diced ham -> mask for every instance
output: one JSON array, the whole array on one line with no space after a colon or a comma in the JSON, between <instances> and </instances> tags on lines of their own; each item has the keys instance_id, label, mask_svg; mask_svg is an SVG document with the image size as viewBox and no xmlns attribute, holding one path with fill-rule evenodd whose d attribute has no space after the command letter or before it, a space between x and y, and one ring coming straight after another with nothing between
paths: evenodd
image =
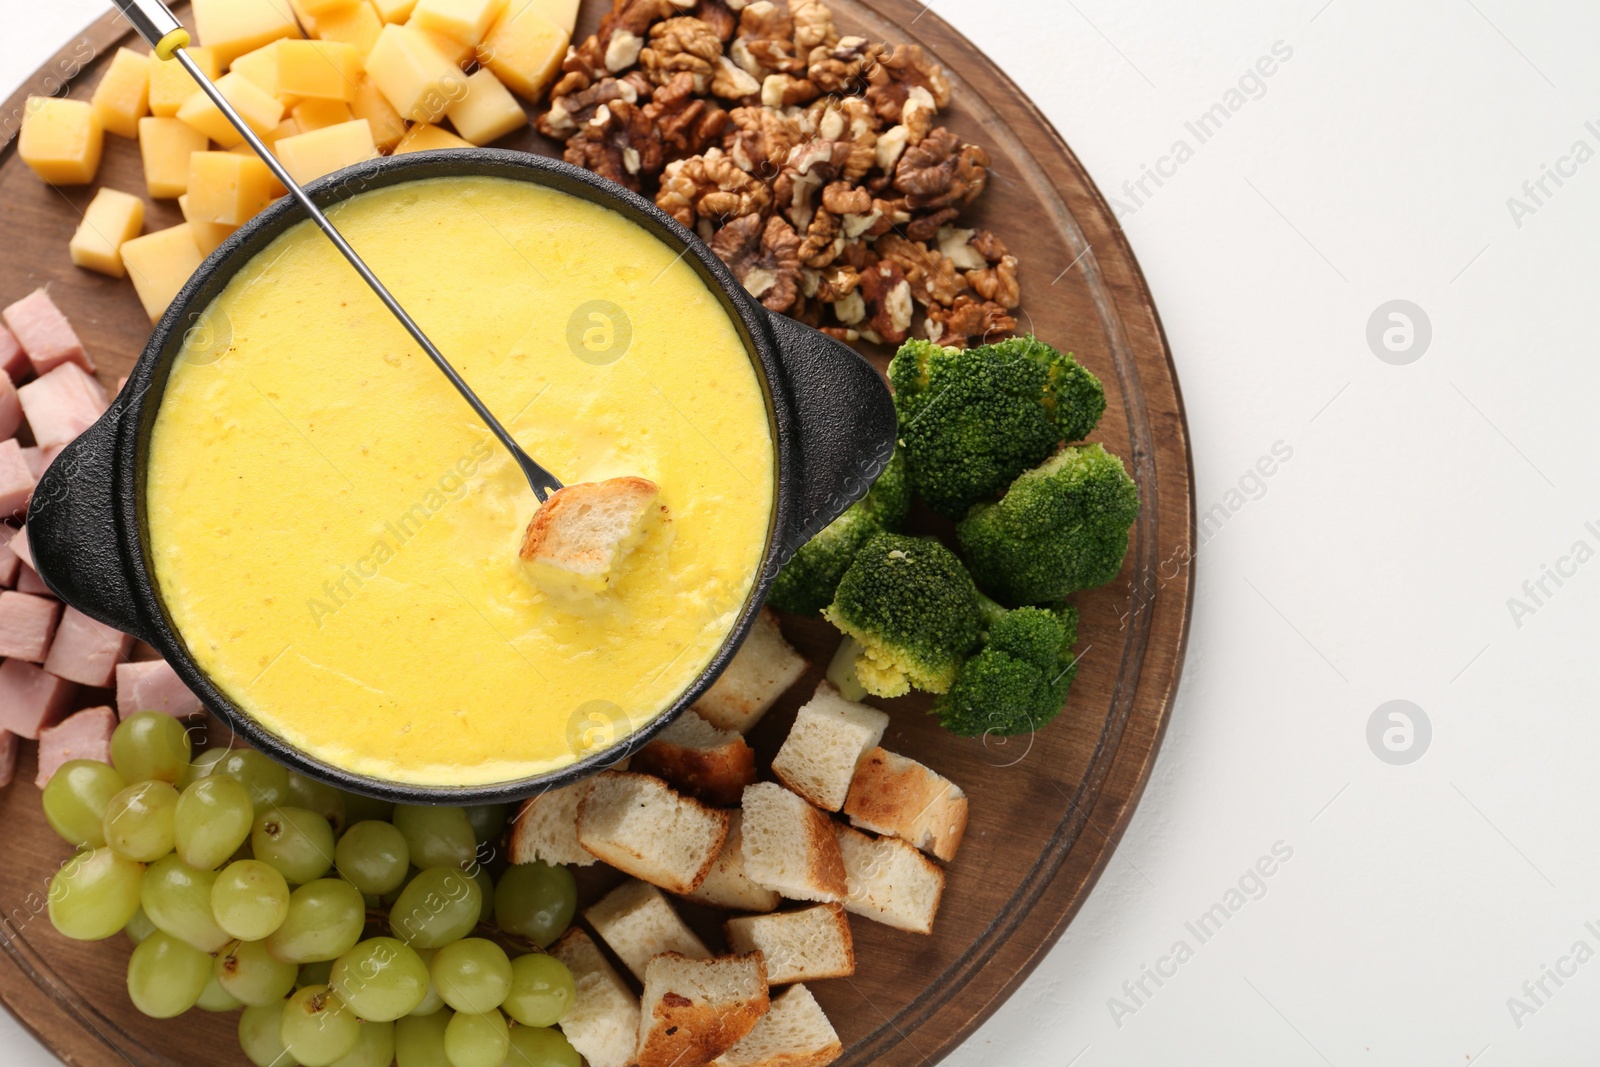
<instances>
[{"instance_id":1,"label":"diced ham","mask_svg":"<svg viewBox=\"0 0 1600 1067\"><path fill-rule=\"evenodd\" d=\"M20 516L25 513L28 501L32 494L36 481L19 444L13 439L0 440L0 518L10 515Z\"/></svg>"},{"instance_id":2,"label":"diced ham","mask_svg":"<svg viewBox=\"0 0 1600 1067\"><path fill-rule=\"evenodd\" d=\"M9 543L9 549L14 554L25 564L32 568L33 561L28 544L25 524L11 536Z\"/></svg>"},{"instance_id":3,"label":"diced ham","mask_svg":"<svg viewBox=\"0 0 1600 1067\"><path fill-rule=\"evenodd\" d=\"M43 455L43 450L35 446L23 446L20 451L36 483L48 466L49 460Z\"/></svg>"},{"instance_id":4,"label":"diced ham","mask_svg":"<svg viewBox=\"0 0 1600 1067\"><path fill-rule=\"evenodd\" d=\"M61 603L47 597L9 590L0 593L0 655L42 664L46 658L59 619Z\"/></svg>"},{"instance_id":5,"label":"diced ham","mask_svg":"<svg viewBox=\"0 0 1600 1067\"><path fill-rule=\"evenodd\" d=\"M40 452L44 467L48 468L66 447L70 442L52 445L41 448Z\"/></svg>"},{"instance_id":6,"label":"diced ham","mask_svg":"<svg viewBox=\"0 0 1600 1067\"><path fill-rule=\"evenodd\" d=\"M14 587L17 581L23 566L20 559L7 547L0 547L0 587Z\"/></svg>"},{"instance_id":7,"label":"diced ham","mask_svg":"<svg viewBox=\"0 0 1600 1067\"><path fill-rule=\"evenodd\" d=\"M32 373L31 365L24 350L13 334L4 325L0 325L0 369L4 370L14 383L22 381Z\"/></svg>"},{"instance_id":8,"label":"diced ham","mask_svg":"<svg viewBox=\"0 0 1600 1067\"><path fill-rule=\"evenodd\" d=\"M164 660L119 663L116 668L117 710L122 718L143 711L156 711L180 718L200 713L203 709L199 698L189 690L170 665Z\"/></svg>"},{"instance_id":9,"label":"diced ham","mask_svg":"<svg viewBox=\"0 0 1600 1067\"><path fill-rule=\"evenodd\" d=\"M41 288L0 312L0 317L26 353L35 373L43 375L59 366L70 362L92 374L96 368L68 320L51 299L45 289Z\"/></svg>"},{"instance_id":10,"label":"diced ham","mask_svg":"<svg viewBox=\"0 0 1600 1067\"><path fill-rule=\"evenodd\" d=\"M42 729L39 739L37 786L42 789L61 766L71 760L92 760L110 764L111 760L110 743L118 720L112 708L102 706L83 710L69 716L56 725Z\"/></svg>"},{"instance_id":11,"label":"diced ham","mask_svg":"<svg viewBox=\"0 0 1600 1067\"><path fill-rule=\"evenodd\" d=\"M20 740L16 735L4 730L0 730L0 789L10 784L14 777L20 746Z\"/></svg>"},{"instance_id":12,"label":"diced ham","mask_svg":"<svg viewBox=\"0 0 1600 1067\"><path fill-rule=\"evenodd\" d=\"M117 665L125 658L132 644L133 638L68 606L61 619L44 666L47 671L60 677L89 686L102 687L111 685L115 678Z\"/></svg>"},{"instance_id":13,"label":"diced ham","mask_svg":"<svg viewBox=\"0 0 1600 1067\"><path fill-rule=\"evenodd\" d=\"M20 427L22 420L22 409L14 383L8 372L0 368L0 437L13 437Z\"/></svg>"},{"instance_id":14,"label":"diced ham","mask_svg":"<svg viewBox=\"0 0 1600 1067\"><path fill-rule=\"evenodd\" d=\"M75 688L73 683L48 673L38 666L20 659L6 659L0 666L0 728L29 739L37 739L41 730L60 721L66 712Z\"/></svg>"},{"instance_id":15,"label":"diced ham","mask_svg":"<svg viewBox=\"0 0 1600 1067\"><path fill-rule=\"evenodd\" d=\"M18 390L19 400L37 443L42 448L69 443L96 421L109 405L105 390L94 378L75 363L64 363Z\"/></svg>"},{"instance_id":16,"label":"diced ham","mask_svg":"<svg viewBox=\"0 0 1600 1067\"><path fill-rule=\"evenodd\" d=\"M54 594L42 580L37 571L23 563L20 567L15 587L18 592L43 596L54 598Z\"/></svg>"}]
</instances>

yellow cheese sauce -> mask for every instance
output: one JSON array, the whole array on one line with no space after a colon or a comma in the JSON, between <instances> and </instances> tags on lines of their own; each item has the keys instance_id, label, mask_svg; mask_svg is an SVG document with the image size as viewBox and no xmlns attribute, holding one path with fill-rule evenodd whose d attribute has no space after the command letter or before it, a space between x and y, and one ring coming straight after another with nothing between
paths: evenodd
<instances>
[{"instance_id":1,"label":"yellow cheese sauce","mask_svg":"<svg viewBox=\"0 0 1600 1067\"><path fill-rule=\"evenodd\" d=\"M673 703L716 654L756 582L774 506L774 458L763 388L740 335L709 288L676 252L618 213L559 192L507 179L424 180L359 195L330 212L337 225L522 445L567 484L635 474L658 482L672 521L652 530L598 610L554 603L525 576L516 552L537 503L515 463L321 234L302 222L255 257L219 296L173 366L151 438L145 501L155 580L173 621L199 667L263 727L313 757L364 775L415 785L483 785L559 768L643 725Z\"/></svg>"}]
</instances>

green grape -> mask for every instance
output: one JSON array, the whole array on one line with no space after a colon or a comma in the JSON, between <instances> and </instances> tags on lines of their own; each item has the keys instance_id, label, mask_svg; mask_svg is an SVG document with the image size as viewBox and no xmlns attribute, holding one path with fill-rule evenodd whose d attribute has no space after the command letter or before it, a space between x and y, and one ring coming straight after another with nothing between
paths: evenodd
<instances>
[{"instance_id":1,"label":"green grape","mask_svg":"<svg viewBox=\"0 0 1600 1067\"><path fill-rule=\"evenodd\" d=\"M233 1011L242 1007L243 1003L221 986L213 972L195 1005L206 1012L221 1013Z\"/></svg>"},{"instance_id":2,"label":"green grape","mask_svg":"<svg viewBox=\"0 0 1600 1067\"><path fill-rule=\"evenodd\" d=\"M288 912L290 892L287 882L276 869L258 860L243 860L232 863L218 874L212 892L212 910L218 924L233 937L247 941L260 941L275 931L282 923Z\"/></svg>"},{"instance_id":3,"label":"green grape","mask_svg":"<svg viewBox=\"0 0 1600 1067\"><path fill-rule=\"evenodd\" d=\"M496 888L494 913L501 929L507 933L526 938L543 948L547 947L568 928L576 911L577 893L575 881L568 868L537 862L513 865L502 874Z\"/></svg>"},{"instance_id":4,"label":"green grape","mask_svg":"<svg viewBox=\"0 0 1600 1067\"><path fill-rule=\"evenodd\" d=\"M279 960L299 964L333 960L350 950L358 941L365 924L365 905L360 893L348 883L335 879L318 879L295 889L291 895L288 915L281 926L266 939L266 948Z\"/></svg>"},{"instance_id":5,"label":"green grape","mask_svg":"<svg viewBox=\"0 0 1600 1067\"><path fill-rule=\"evenodd\" d=\"M146 914L159 929L206 953L217 952L232 939L215 920L212 910L212 893L216 877L215 872L188 867L177 855L170 855L146 868L141 885L140 902Z\"/></svg>"},{"instance_id":6,"label":"green grape","mask_svg":"<svg viewBox=\"0 0 1600 1067\"><path fill-rule=\"evenodd\" d=\"M281 806L288 800L288 770L253 749L239 749L231 751L215 764L211 774L233 778L246 787L257 810L265 810Z\"/></svg>"},{"instance_id":7,"label":"green grape","mask_svg":"<svg viewBox=\"0 0 1600 1067\"><path fill-rule=\"evenodd\" d=\"M255 858L274 867L292 884L301 885L321 877L333 866L335 847L334 835L328 821L314 812L299 808L287 807L264 810L256 817L251 835L251 848Z\"/></svg>"},{"instance_id":8,"label":"green grape","mask_svg":"<svg viewBox=\"0 0 1600 1067\"><path fill-rule=\"evenodd\" d=\"M411 862L421 868L440 867L464 868L476 858L477 839L464 809L455 807L396 805L392 822L404 835L408 845Z\"/></svg>"},{"instance_id":9,"label":"green grape","mask_svg":"<svg viewBox=\"0 0 1600 1067\"><path fill-rule=\"evenodd\" d=\"M138 907L130 918L123 931L136 946L156 931L156 927L144 913L142 907Z\"/></svg>"},{"instance_id":10,"label":"green grape","mask_svg":"<svg viewBox=\"0 0 1600 1067\"><path fill-rule=\"evenodd\" d=\"M501 1067L510 1049L509 1027L504 1016L497 1009L481 1014L456 1013L446 1026L444 1041L446 1055L452 1067Z\"/></svg>"},{"instance_id":11,"label":"green grape","mask_svg":"<svg viewBox=\"0 0 1600 1067\"><path fill-rule=\"evenodd\" d=\"M175 784L182 779L190 764L191 744L186 725L171 716L156 712L140 712L129 716L116 727L109 745L112 766L130 783L154 780Z\"/></svg>"},{"instance_id":12,"label":"green grape","mask_svg":"<svg viewBox=\"0 0 1600 1067\"><path fill-rule=\"evenodd\" d=\"M291 770L288 775L287 805L315 812L328 822L336 836L348 826L344 794L337 789Z\"/></svg>"},{"instance_id":13,"label":"green grape","mask_svg":"<svg viewBox=\"0 0 1600 1067\"><path fill-rule=\"evenodd\" d=\"M362 941L333 964L330 985L356 1014L367 1021L392 1021L410 1013L422 1003L429 989L429 968L416 951L394 938L380 937Z\"/></svg>"},{"instance_id":14,"label":"green grape","mask_svg":"<svg viewBox=\"0 0 1600 1067\"><path fill-rule=\"evenodd\" d=\"M298 974L295 984L296 989L314 985L329 986L333 967L336 960L324 960L302 965L298 969Z\"/></svg>"},{"instance_id":15,"label":"green grape","mask_svg":"<svg viewBox=\"0 0 1600 1067\"><path fill-rule=\"evenodd\" d=\"M559 960L544 954L528 954L511 961L511 982L503 1007L504 1012L522 1026L539 1028L552 1026L559 1022L575 994L575 983L570 970Z\"/></svg>"},{"instance_id":16,"label":"green grape","mask_svg":"<svg viewBox=\"0 0 1600 1067\"><path fill-rule=\"evenodd\" d=\"M347 827L363 821L392 822L394 807L394 803L341 790L340 794L345 810L345 823Z\"/></svg>"},{"instance_id":17,"label":"green grape","mask_svg":"<svg viewBox=\"0 0 1600 1067\"><path fill-rule=\"evenodd\" d=\"M174 846L174 821L178 795L174 787L165 781L147 780L127 787L112 798L103 817L103 833L109 847L121 855L139 862L152 863L171 852Z\"/></svg>"},{"instance_id":18,"label":"green grape","mask_svg":"<svg viewBox=\"0 0 1600 1067\"><path fill-rule=\"evenodd\" d=\"M390 925L395 936L416 948L439 948L461 938L473 929L481 909L481 892L475 880L461 871L452 868L437 867L424 870L403 889L390 914Z\"/></svg>"},{"instance_id":19,"label":"green grape","mask_svg":"<svg viewBox=\"0 0 1600 1067\"><path fill-rule=\"evenodd\" d=\"M116 854L106 847L77 854L57 871L50 881L47 907L52 924L62 935L76 940L93 941L111 937L126 926L140 908L140 888L145 870L143 865Z\"/></svg>"},{"instance_id":20,"label":"green grape","mask_svg":"<svg viewBox=\"0 0 1600 1067\"><path fill-rule=\"evenodd\" d=\"M216 765L229 754L229 749L217 748L203 751L194 756L177 784L181 789L185 789L195 782L212 774Z\"/></svg>"},{"instance_id":21,"label":"green grape","mask_svg":"<svg viewBox=\"0 0 1600 1067\"><path fill-rule=\"evenodd\" d=\"M348 1010L336 993L324 986L309 986L296 991L285 1004L281 1033L285 1047L304 1067L328 1067L354 1049L359 1041L361 1022L353 1011Z\"/></svg>"},{"instance_id":22,"label":"green grape","mask_svg":"<svg viewBox=\"0 0 1600 1067\"><path fill-rule=\"evenodd\" d=\"M275 1000L269 1003L247 1006L241 1014L238 1031L240 1045L248 1060L257 1067L298 1067L298 1061L287 1051L282 1038L282 1021L285 1014L285 1001Z\"/></svg>"},{"instance_id":23,"label":"green grape","mask_svg":"<svg viewBox=\"0 0 1600 1067\"><path fill-rule=\"evenodd\" d=\"M468 806L465 810L477 841L481 844L488 843L496 839L503 829L507 820L508 806L503 804Z\"/></svg>"},{"instance_id":24,"label":"green grape","mask_svg":"<svg viewBox=\"0 0 1600 1067\"><path fill-rule=\"evenodd\" d=\"M99 849L106 846L103 821L109 802L128 785L127 781L111 766L94 760L70 760L60 767L45 786L42 796L43 809L48 822L60 836L75 847Z\"/></svg>"},{"instance_id":25,"label":"green grape","mask_svg":"<svg viewBox=\"0 0 1600 1067\"><path fill-rule=\"evenodd\" d=\"M279 1002L295 988L298 969L294 964L281 962L272 957L261 942L235 942L224 949L213 962L213 975L224 990L244 1004L254 1006Z\"/></svg>"},{"instance_id":26,"label":"green grape","mask_svg":"<svg viewBox=\"0 0 1600 1067\"><path fill-rule=\"evenodd\" d=\"M408 870L399 887L387 893L381 895L380 900L383 906L391 908L395 905L404 889L421 871L412 865Z\"/></svg>"},{"instance_id":27,"label":"green grape","mask_svg":"<svg viewBox=\"0 0 1600 1067\"><path fill-rule=\"evenodd\" d=\"M561 1031L548 1027L520 1025L512 1027L510 1032L511 1050L505 1062L507 1067L582 1067L582 1058Z\"/></svg>"},{"instance_id":28,"label":"green grape","mask_svg":"<svg viewBox=\"0 0 1600 1067\"><path fill-rule=\"evenodd\" d=\"M234 779L218 776L201 778L185 787L180 795L174 815L175 847L178 855L187 865L200 869L213 869L225 863L249 837L254 812L248 791Z\"/></svg>"},{"instance_id":29,"label":"green grape","mask_svg":"<svg viewBox=\"0 0 1600 1067\"><path fill-rule=\"evenodd\" d=\"M452 1067L446 1053L444 1038L452 1014L448 1011L440 1011L427 1015L410 1015L395 1022L396 1067Z\"/></svg>"},{"instance_id":30,"label":"green grape","mask_svg":"<svg viewBox=\"0 0 1600 1067\"><path fill-rule=\"evenodd\" d=\"M340 875L365 894L379 896L395 891L402 885L409 871L409 850L404 837L397 828L387 822L365 821L351 825L338 842L335 851L335 862Z\"/></svg>"},{"instance_id":31,"label":"green grape","mask_svg":"<svg viewBox=\"0 0 1600 1067\"><path fill-rule=\"evenodd\" d=\"M444 1002L458 1012L485 1013L495 1010L504 1002L510 988L512 977L512 965L504 950L494 943L483 938L469 938L441 947L430 964L430 975Z\"/></svg>"},{"instance_id":32,"label":"green grape","mask_svg":"<svg viewBox=\"0 0 1600 1067\"><path fill-rule=\"evenodd\" d=\"M147 1016L164 1019L178 1016L195 1006L211 978L212 964L207 954L164 932L158 931L135 948L130 957L127 970L128 993L136 1008Z\"/></svg>"},{"instance_id":33,"label":"green grape","mask_svg":"<svg viewBox=\"0 0 1600 1067\"><path fill-rule=\"evenodd\" d=\"M478 921L479 924L493 925L495 920L495 883L487 868L480 864L474 864L471 870L474 879L478 885L482 900Z\"/></svg>"},{"instance_id":34,"label":"green grape","mask_svg":"<svg viewBox=\"0 0 1600 1067\"><path fill-rule=\"evenodd\" d=\"M357 1043L353 1050L333 1063L333 1067L390 1067L394 1057L395 1042L394 1025L389 1022L373 1022L369 1020L361 1025Z\"/></svg>"},{"instance_id":35,"label":"green grape","mask_svg":"<svg viewBox=\"0 0 1600 1067\"><path fill-rule=\"evenodd\" d=\"M435 1014L445 1008L444 1002L432 980L431 973L431 964L438 950L434 949L417 949L418 954L429 970L429 979L427 992L422 1000L409 1014L415 1016L423 1016Z\"/></svg>"}]
</instances>

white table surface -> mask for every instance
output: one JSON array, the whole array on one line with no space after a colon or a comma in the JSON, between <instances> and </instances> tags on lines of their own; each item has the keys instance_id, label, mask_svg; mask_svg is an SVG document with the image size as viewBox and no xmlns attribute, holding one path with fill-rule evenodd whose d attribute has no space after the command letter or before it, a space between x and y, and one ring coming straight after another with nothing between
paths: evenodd
<instances>
[{"instance_id":1,"label":"white table surface","mask_svg":"<svg viewBox=\"0 0 1600 1067\"><path fill-rule=\"evenodd\" d=\"M937 0L932 6L994 57L1048 114L1122 212L1171 339L1189 412L1202 512L1210 508L1188 663L1170 728L1149 788L1107 872L1065 937L1021 990L949 1063L1092 1067L1162 1063L1314 1065L1589 1064L1600 992L1600 883L1596 620L1600 596L1600 477L1595 460L1595 287L1600 238L1600 7L1577 0L1210 0ZM7 91L105 5L99 0L10 1L0 45L0 89ZM1425 755L1417 752L1368 745L1369 721L1390 700L1412 701L1432 728ZM0 1062L41 1067L52 1060L0 1012ZM1384 318L1369 346L1369 319L1395 299L1420 307L1432 337ZM1204 144L1186 127L1219 103L1236 105ZM1202 940L1189 928L1218 903L1227 917ZM1267 879L1249 873L1272 852L1288 856ZM1273 452L1288 456L1268 479L1252 473ZM1277 52L1269 79L1246 73Z\"/></svg>"}]
</instances>

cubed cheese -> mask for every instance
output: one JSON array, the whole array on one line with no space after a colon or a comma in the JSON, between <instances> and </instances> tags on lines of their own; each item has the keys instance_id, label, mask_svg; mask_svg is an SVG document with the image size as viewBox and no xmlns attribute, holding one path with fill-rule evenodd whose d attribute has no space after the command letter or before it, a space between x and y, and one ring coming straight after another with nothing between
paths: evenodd
<instances>
[{"instance_id":1,"label":"cubed cheese","mask_svg":"<svg viewBox=\"0 0 1600 1067\"><path fill-rule=\"evenodd\" d=\"M164 60L152 53L148 56L149 70L149 108L152 116L168 118L175 116L181 106L190 96L199 91L198 85L183 66L175 60ZM216 80L221 74L222 65L213 50L195 45L184 50L209 79Z\"/></svg>"},{"instance_id":2,"label":"cubed cheese","mask_svg":"<svg viewBox=\"0 0 1600 1067\"><path fill-rule=\"evenodd\" d=\"M158 321L174 298L203 260L196 240L187 223L137 238L123 245L123 258L138 295L152 323Z\"/></svg>"},{"instance_id":3,"label":"cubed cheese","mask_svg":"<svg viewBox=\"0 0 1600 1067\"><path fill-rule=\"evenodd\" d=\"M241 74L229 73L214 82L217 88L255 134L264 137L277 126L284 116L284 106L276 97ZM244 139L207 95L198 91L181 106L176 117L225 148L231 148L244 143Z\"/></svg>"},{"instance_id":4,"label":"cubed cheese","mask_svg":"<svg viewBox=\"0 0 1600 1067\"><path fill-rule=\"evenodd\" d=\"M384 29L368 59L368 73L376 86L403 117L416 122L433 122L442 117L450 102L463 92L465 77L456 66L425 33L404 26L389 26Z\"/></svg>"},{"instance_id":5,"label":"cubed cheese","mask_svg":"<svg viewBox=\"0 0 1600 1067\"><path fill-rule=\"evenodd\" d=\"M188 196L178 198L179 206L184 215L196 244L202 256L208 256L228 238L239 227L190 218L188 211Z\"/></svg>"},{"instance_id":6,"label":"cubed cheese","mask_svg":"<svg viewBox=\"0 0 1600 1067\"><path fill-rule=\"evenodd\" d=\"M136 196L108 188L101 188L86 210L82 220L69 245L70 258L75 265L117 278L125 277L126 273L121 254L122 246L142 232L144 217L144 202Z\"/></svg>"},{"instance_id":7,"label":"cubed cheese","mask_svg":"<svg viewBox=\"0 0 1600 1067\"><path fill-rule=\"evenodd\" d=\"M581 0L510 0L507 14L512 15L520 14L525 11L530 11L544 18L559 27L566 29L570 34L575 26Z\"/></svg>"},{"instance_id":8,"label":"cubed cheese","mask_svg":"<svg viewBox=\"0 0 1600 1067\"><path fill-rule=\"evenodd\" d=\"M266 207L276 196L274 179L268 167L258 157L228 152L200 152L192 155L187 198L187 216L210 222L239 227ZM279 146L295 139L287 138Z\"/></svg>"},{"instance_id":9,"label":"cubed cheese","mask_svg":"<svg viewBox=\"0 0 1600 1067\"><path fill-rule=\"evenodd\" d=\"M104 130L92 104L85 101L36 96L28 98L24 106L21 132L18 144L18 156L43 180L53 185L79 185L91 183L96 176L103 152Z\"/></svg>"},{"instance_id":10,"label":"cubed cheese","mask_svg":"<svg viewBox=\"0 0 1600 1067\"><path fill-rule=\"evenodd\" d=\"M316 36L322 40L343 43L354 47L363 65L382 31L384 23L377 11L367 0L361 0L340 10L316 16Z\"/></svg>"},{"instance_id":11,"label":"cubed cheese","mask_svg":"<svg viewBox=\"0 0 1600 1067\"><path fill-rule=\"evenodd\" d=\"M372 0L374 6L384 22L390 24L404 23L411 15L418 0Z\"/></svg>"},{"instance_id":12,"label":"cubed cheese","mask_svg":"<svg viewBox=\"0 0 1600 1067\"><path fill-rule=\"evenodd\" d=\"M395 148L392 154L397 155L433 150L475 147L470 143L442 128L427 124L417 124L410 129Z\"/></svg>"},{"instance_id":13,"label":"cubed cheese","mask_svg":"<svg viewBox=\"0 0 1600 1067\"><path fill-rule=\"evenodd\" d=\"M355 116L349 105L340 100L318 99L304 100L293 109L293 120L298 128L294 134L307 133L355 120Z\"/></svg>"},{"instance_id":14,"label":"cubed cheese","mask_svg":"<svg viewBox=\"0 0 1600 1067\"><path fill-rule=\"evenodd\" d=\"M505 10L507 0L418 0L408 24L452 39L471 48L481 42L494 22Z\"/></svg>"},{"instance_id":15,"label":"cubed cheese","mask_svg":"<svg viewBox=\"0 0 1600 1067\"><path fill-rule=\"evenodd\" d=\"M214 52L221 63L227 65L238 57L279 39L299 38L301 34L292 9L287 0L193 0L192 9L200 41Z\"/></svg>"},{"instance_id":16,"label":"cubed cheese","mask_svg":"<svg viewBox=\"0 0 1600 1067\"><path fill-rule=\"evenodd\" d=\"M277 54L279 91L301 98L348 101L354 98L357 80L361 72L361 56L354 46L332 41L288 41L280 43Z\"/></svg>"},{"instance_id":17,"label":"cubed cheese","mask_svg":"<svg viewBox=\"0 0 1600 1067\"><path fill-rule=\"evenodd\" d=\"M0 319L20 343L34 372L42 375L65 363L73 363L92 373L96 369L70 322L49 295L47 289L41 288L0 311Z\"/></svg>"},{"instance_id":18,"label":"cubed cheese","mask_svg":"<svg viewBox=\"0 0 1600 1067\"><path fill-rule=\"evenodd\" d=\"M276 145L276 154L289 173L302 185L324 175L379 155L366 120L359 119L285 139Z\"/></svg>"},{"instance_id":19,"label":"cubed cheese","mask_svg":"<svg viewBox=\"0 0 1600 1067\"><path fill-rule=\"evenodd\" d=\"M176 198L186 193L191 154L207 150L210 141L205 134L176 118L149 117L139 122L140 144L148 195L156 199Z\"/></svg>"},{"instance_id":20,"label":"cubed cheese","mask_svg":"<svg viewBox=\"0 0 1600 1067\"><path fill-rule=\"evenodd\" d=\"M283 93L279 85L278 53L283 41L276 41L234 59L228 73L242 76L270 95L282 99Z\"/></svg>"},{"instance_id":21,"label":"cubed cheese","mask_svg":"<svg viewBox=\"0 0 1600 1067\"><path fill-rule=\"evenodd\" d=\"M554 80L566 54L571 37L570 28L550 21L531 5L520 10L511 7L497 22L477 50L478 59L509 88L526 99L537 103Z\"/></svg>"},{"instance_id":22,"label":"cubed cheese","mask_svg":"<svg viewBox=\"0 0 1600 1067\"><path fill-rule=\"evenodd\" d=\"M356 97L349 105L354 117L367 120L375 142L381 150L392 150L405 135L407 128L405 121L367 76L363 75L358 84Z\"/></svg>"},{"instance_id":23,"label":"cubed cheese","mask_svg":"<svg viewBox=\"0 0 1600 1067\"><path fill-rule=\"evenodd\" d=\"M449 104L446 113L451 123L462 137L476 145L486 145L528 125L528 118L519 102L490 69L481 68L466 79L467 94Z\"/></svg>"},{"instance_id":24,"label":"cubed cheese","mask_svg":"<svg viewBox=\"0 0 1600 1067\"><path fill-rule=\"evenodd\" d=\"M129 139L137 138L139 120L148 113L149 91L149 63L145 55L119 47L91 98L91 102L105 131Z\"/></svg>"},{"instance_id":25,"label":"cubed cheese","mask_svg":"<svg viewBox=\"0 0 1600 1067\"><path fill-rule=\"evenodd\" d=\"M321 33L321 20L331 15L348 10L352 7L360 6L365 0L298 0L298 5L301 13L317 21L318 32Z\"/></svg>"}]
</instances>

